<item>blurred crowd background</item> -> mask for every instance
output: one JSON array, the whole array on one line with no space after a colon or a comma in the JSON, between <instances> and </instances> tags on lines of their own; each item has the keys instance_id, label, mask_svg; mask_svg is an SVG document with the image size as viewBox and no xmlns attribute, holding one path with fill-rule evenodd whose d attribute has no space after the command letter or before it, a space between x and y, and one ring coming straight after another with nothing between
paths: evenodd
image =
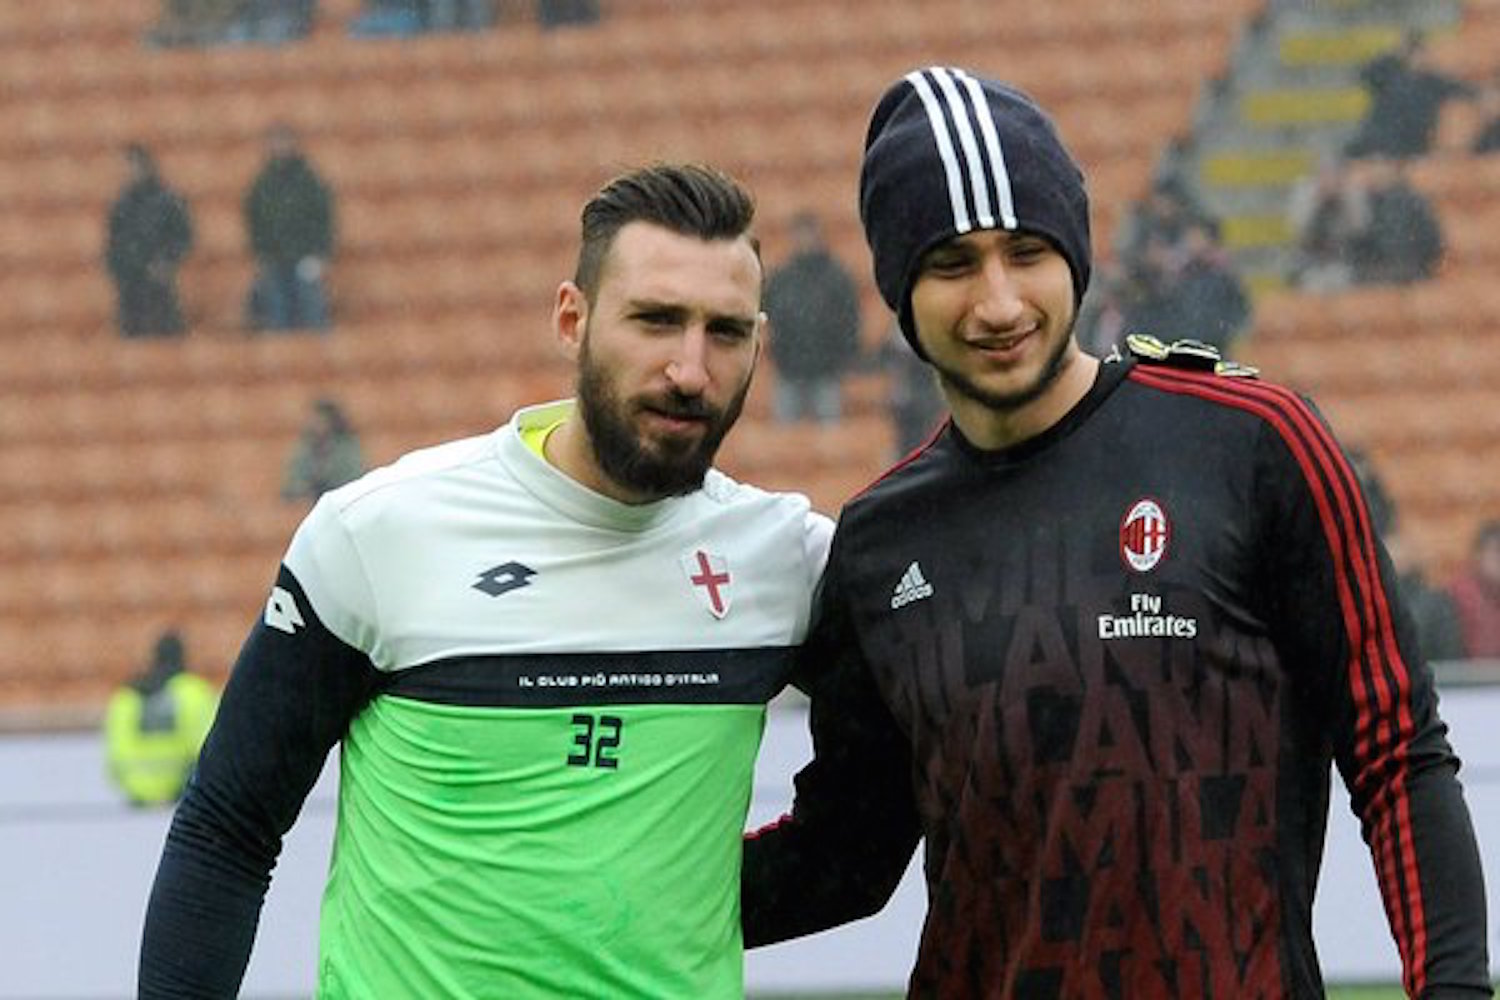
<instances>
[{"instance_id":1,"label":"blurred crowd background","mask_svg":"<svg viewBox=\"0 0 1500 1000\"><path fill-rule=\"evenodd\" d=\"M517 405L570 391L546 325L555 286L572 272L577 205L615 171L654 158L710 160L756 190L766 262L776 275L770 356L721 464L750 482L805 491L829 514L941 418L924 370L913 371L874 289L854 201L864 122L880 88L898 72L953 62L1014 81L1049 106L1091 178L1098 277L1079 318L1086 345L1103 354L1129 332L1205 341L1312 395L1359 461L1433 656L1445 671L1500 655L1500 2L1496 0L1165 0L1051 4L1022 0L446 0L60 0L0 5L0 339L0 727L14 731L98 726L113 691L134 683L166 634L183 644L189 669L221 683L262 603L292 529L317 493L416 446L494 428Z\"/></svg>"}]
</instances>

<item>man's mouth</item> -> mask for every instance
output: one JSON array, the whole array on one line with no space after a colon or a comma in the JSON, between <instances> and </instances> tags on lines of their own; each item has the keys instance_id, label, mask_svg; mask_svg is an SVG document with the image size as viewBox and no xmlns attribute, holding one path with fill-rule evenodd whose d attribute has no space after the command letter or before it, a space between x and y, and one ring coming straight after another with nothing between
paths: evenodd
<instances>
[{"instance_id":1,"label":"man's mouth","mask_svg":"<svg viewBox=\"0 0 1500 1000\"><path fill-rule=\"evenodd\" d=\"M1039 331L1039 327L1032 326L1023 330L1005 335L988 335L971 340L971 345L985 351L1002 354L1009 353L1017 349Z\"/></svg>"},{"instance_id":2,"label":"man's mouth","mask_svg":"<svg viewBox=\"0 0 1500 1000\"><path fill-rule=\"evenodd\" d=\"M710 422L711 416L703 407L653 406L644 406L643 411L651 424L672 433L695 431L704 427Z\"/></svg>"}]
</instances>

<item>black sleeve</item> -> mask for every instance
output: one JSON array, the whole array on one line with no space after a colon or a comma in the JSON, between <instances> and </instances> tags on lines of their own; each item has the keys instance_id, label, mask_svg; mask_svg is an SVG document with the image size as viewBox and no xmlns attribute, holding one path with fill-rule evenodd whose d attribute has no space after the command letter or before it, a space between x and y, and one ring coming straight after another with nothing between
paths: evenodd
<instances>
[{"instance_id":1,"label":"black sleeve","mask_svg":"<svg viewBox=\"0 0 1500 1000\"><path fill-rule=\"evenodd\" d=\"M1479 852L1457 774L1459 763L1447 739L1429 665L1420 659L1413 621L1403 605L1392 566L1377 535L1353 470L1315 410L1300 403L1280 434L1267 434L1261 456L1262 551L1268 553L1267 590L1277 594L1276 639L1285 663L1299 674L1309 723L1324 727L1371 853L1387 918L1403 963L1405 985L1410 996L1489 996L1485 895Z\"/></svg>"},{"instance_id":2,"label":"black sleeve","mask_svg":"<svg viewBox=\"0 0 1500 1000\"><path fill-rule=\"evenodd\" d=\"M831 570L819 588L818 607L811 633L799 653L796 682L811 698L810 721L814 758L795 777L795 798L791 814L745 838L742 884L742 919L746 947L757 947L819 931L876 913L889 899L899 883L921 834L912 792L910 754L904 734L882 700L841 607Z\"/></svg>"},{"instance_id":3,"label":"black sleeve","mask_svg":"<svg viewBox=\"0 0 1500 1000\"><path fill-rule=\"evenodd\" d=\"M317 617L296 579L283 565L266 614L252 630L238 658L195 771L171 824L147 908L140 959L138 994L139 998L236 997L250 955L262 903L283 839L320 774L328 752L373 691L377 674L367 658L332 635Z\"/></svg>"}]
</instances>

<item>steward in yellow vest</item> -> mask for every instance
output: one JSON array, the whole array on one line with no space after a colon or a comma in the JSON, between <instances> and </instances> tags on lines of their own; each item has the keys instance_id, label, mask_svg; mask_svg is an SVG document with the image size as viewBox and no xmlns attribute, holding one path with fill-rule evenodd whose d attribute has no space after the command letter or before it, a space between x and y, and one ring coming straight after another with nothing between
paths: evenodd
<instances>
[{"instance_id":1,"label":"steward in yellow vest","mask_svg":"<svg viewBox=\"0 0 1500 1000\"><path fill-rule=\"evenodd\" d=\"M200 748L214 718L218 699L217 689L205 679L186 670L183 640L176 631L167 631L158 639L151 667L112 695L106 712L105 734L110 776L135 805L171 804L179 797L195 764Z\"/></svg>"}]
</instances>

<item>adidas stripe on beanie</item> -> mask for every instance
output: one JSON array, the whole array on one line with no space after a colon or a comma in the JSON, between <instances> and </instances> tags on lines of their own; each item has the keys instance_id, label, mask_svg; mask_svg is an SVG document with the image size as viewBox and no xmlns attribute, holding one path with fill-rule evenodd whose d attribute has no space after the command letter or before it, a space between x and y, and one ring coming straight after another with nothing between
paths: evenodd
<instances>
[{"instance_id":1,"label":"adidas stripe on beanie","mask_svg":"<svg viewBox=\"0 0 1500 1000\"><path fill-rule=\"evenodd\" d=\"M1072 274L1075 302L1082 300L1091 274L1091 257L1088 198L1081 171L1063 144L1050 118L1029 96L1010 86L951 67L932 67L907 74L887 89L874 110L867 133L860 182L860 214L874 262L876 283L884 300L897 315L903 333L919 355L923 353L917 341L910 309L910 293L922 255L930 248L957 235L983 229L1026 230L1047 238L1066 260Z\"/></svg>"}]
</instances>

